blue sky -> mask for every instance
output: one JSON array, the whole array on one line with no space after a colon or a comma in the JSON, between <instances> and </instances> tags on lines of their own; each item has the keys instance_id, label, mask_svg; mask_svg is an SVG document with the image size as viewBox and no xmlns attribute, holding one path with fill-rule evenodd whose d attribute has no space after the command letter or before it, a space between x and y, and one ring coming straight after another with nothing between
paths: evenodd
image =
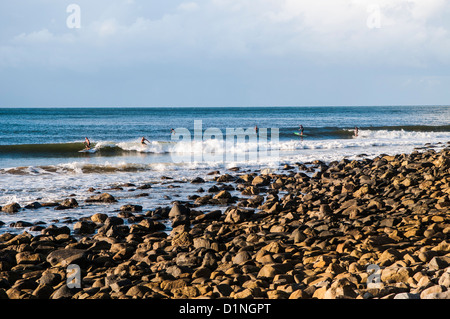
<instances>
[{"instance_id":1,"label":"blue sky","mask_svg":"<svg viewBox=\"0 0 450 319\"><path fill-rule=\"evenodd\" d=\"M450 1L440 0L203 0L185 1L95 0L22 0L0 2L0 106L252 106L353 105L450 105ZM67 21L73 12L66 12L70 3L80 7L80 28L68 28Z\"/></svg>"}]
</instances>

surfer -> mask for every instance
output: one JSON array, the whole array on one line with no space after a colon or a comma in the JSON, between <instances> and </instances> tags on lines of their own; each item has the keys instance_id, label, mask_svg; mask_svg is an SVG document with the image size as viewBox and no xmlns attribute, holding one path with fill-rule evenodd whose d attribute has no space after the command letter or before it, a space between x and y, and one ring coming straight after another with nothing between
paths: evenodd
<instances>
[{"instance_id":1,"label":"surfer","mask_svg":"<svg viewBox=\"0 0 450 319\"><path fill-rule=\"evenodd\" d=\"M255 128L255 133L258 134L258 127L256 125L255 127L254 130Z\"/></svg>"},{"instance_id":2,"label":"surfer","mask_svg":"<svg viewBox=\"0 0 450 319\"><path fill-rule=\"evenodd\" d=\"M142 137L141 142L142 145L146 145L146 142L150 142L149 143L151 142L144 137Z\"/></svg>"},{"instance_id":3,"label":"surfer","mask_svg":"<svg viewBox=\"0 0 450 319\"><path fill-rule=\"evenodd\" d=\"M304 129L302 125L301 124L299 128L300 132L300 135L303 136Z\"/></svg>"},{"instance_id":4,"label":"surfer","mask_svg":"<svg viewBox=\"0 0 450 319\"><path fill-rule=\"evenodd\" d=\"M354 136L357 137L359 132L359 128L355 126L354 131Z\"/></svg>"},{"instance_id":5,"label":"surfer","mask_svg":"<svg viewBox=\"0 0 450 319\"><path fill-rule=\"evenodd\" d=\"M88 150L90 149L90 145L91 145L90 141L87 136L86 138L85 136L85 143L84 141L85 149Z\"/></svg>"},{"instance_id":6,"label":"surfer","mask_svg":"<svg viewBox=\"0 0 450 319\"><path fill-rule=\"evenodd\" d=\"M172 127L171 130L171 134L175 134L175 131Z\"/></svg>"}]
</instances>

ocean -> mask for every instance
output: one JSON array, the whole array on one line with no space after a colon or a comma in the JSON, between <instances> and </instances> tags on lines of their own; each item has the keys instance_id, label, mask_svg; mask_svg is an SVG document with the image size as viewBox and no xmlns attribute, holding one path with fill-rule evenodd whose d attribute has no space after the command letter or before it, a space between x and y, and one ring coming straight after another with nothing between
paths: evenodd
<instances>
[{"instance_id":1,"label":"ocean","mask_svg":"<svg viewBox=\"0 0 450 319\"><path fill-rule=\"evenodd\" d=\"M401 106L325 107L225 107L221 108L193 107L137 108L0 108L0 207L16 201L23 208L15 214L0 213L0 232L22 232L28 228L16 227L18 220L43 225L64 225L73 220L99 212L115 215L121 205L132 203L142 205L146 211L168 206L175 200L188 200L189 196L209 186L212 170L224 174L236 166L241 171L269 169L275 171L282 169L284 164L309 164L317 160L327 162L412 152L426 147L443 148L450 139L450 106ZM69 197L76 198L80 204L78 208L60 211L50 207L23 209L29 203L60 201ZM85 204L84 200L93 195L93 191L112 193L119 201L114 205ZM85 136L92 142L92 149L83 153ZM200 185L190 183L197 176L207 181ZM301 124L304 129L304 136L295 135ZM149 140L145 146L140 143L142 136ZM142 190L139 185L152 185ZM356 137L354 127L359 127Z\"/></svg>"}]
</instances>

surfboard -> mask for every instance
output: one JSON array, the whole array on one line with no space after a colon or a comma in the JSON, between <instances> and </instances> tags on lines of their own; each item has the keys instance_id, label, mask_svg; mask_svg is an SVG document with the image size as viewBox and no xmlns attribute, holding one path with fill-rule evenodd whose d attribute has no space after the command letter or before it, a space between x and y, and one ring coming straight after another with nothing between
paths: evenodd
<instances>
[{"instance_id":1,"label":"surfboard","mask_svg":"<svg viewBox=\"0 0 450 319\"><path fill-rule=\"evenodd\" d=\"M81 153L95 153L96 151L96 150L92 148L90 149L85 149L78 151Z\"/></svg>"},{"instance_id":2,"label":"surfboard","mask_svg":"<svg viewBox=\"0 0 450 319\"><path fill-rule=\"evenodd\" d=\"M301 135L301 133L299 132L294 132L295 135L304 137L308 135L305 134Z\"/></svg>"}]
</instances>

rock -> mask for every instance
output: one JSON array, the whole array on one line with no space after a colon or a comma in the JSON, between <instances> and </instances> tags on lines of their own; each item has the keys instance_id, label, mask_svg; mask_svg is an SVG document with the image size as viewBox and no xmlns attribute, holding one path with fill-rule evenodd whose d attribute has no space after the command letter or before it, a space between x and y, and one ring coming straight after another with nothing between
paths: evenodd
<instances>
[{"instance_id":1,"label":"rock","mask_svg":"<svg viewBox=\"0 0 450 319\"><path fill-rule=\"evenodd\" d=\"M430 294L438 294L446 291L446 288L440 285L435 285L433 286L432 286L423 290L420 294L420 298L422 299L426 299L426 296Z\"/></svg>"},{"instance_id":2,"label":"rock","mask_svg":"<svg viewBox=\"0 0 450 319\"><path fill-rule=\"evenodd\" d=\"M236 208L234 208L225 213L226 214L225 223L229 223L236 224L241 223L247 220L254 212L253 210L248 210Z\"/></svg>"},{"instance_id":3,"label":"rock","mask_svg":"<svg viewBox=\"0 0 450 319\"><path fill-rule=\"evenodd\" d=\"M449 264L450 258L443 256L444 257L435 256L428 264L428 268L431 270L436 270L443 269L449 266Z\"/></svg>"},{"instance_id":4,"label":"rock","mask_svg":"<svg viewBox=\"0 0 450 319\"><path fill-rule=\"evenodd\" d=\"M267 290L267 295L268 299L288 299L290 295L290 294L284 291L280 290L269 290L268 292Z\"/></svg>"},{"instance_id":5,"label":"rock","mask_svg":"<svg viewBox=\"0 0 450 319\"><path fill-rule=\"evenodd\" d=\"M78 207L79 205L75 198L67 198L69 199L65 199L62 203L55 207L55 210L62 210L74 208Z\"/></svg>"},{"instance_id":6,"label":"rock","mask_svg":"<svg viewBox=\"0 0 450 319\"><path fill-rule=\"evenodd\" d=\"M420 299L420 294L411 293L403 292L404 293L399 293L395 295L393 299Z\"/></svg>"},{"instance_id":7,"label":"rock","mask_svg":"<svg viewBox=\"0 0 450 319\"><path fill-rule=\"evenodd\" d=\"M180 215L189 216L190 214L190 209L187 207L176 202L171 209L168 216L170 217L168 218L173 218Z\"/></svg>"},{"instance_id":8,"label":"rock","mask_svg":"<svg viewBox=\"0 0 450 319\"><path fill-rule=\"evenodd\" d=\"M254 298L253 291L250 289L247 288L234 294L234 299L252 299Z\"/></svg>"},{"instance_id":9,"label":"rock","mask_svg":"<svg viewBox=\"0 0 450 319\"><path fill-rule=\"evenodd\" d=\"M289 299L309 299L310 297L309 295L305 293L302 289L297 289L290 294Z\"/></svg>"},{"instance_id":10,"label":"rock","mask_svg":"<svg viewBox=\"0 0 450 319\"><path fill-rule=\"evenodd\" d=\"M72 289L68 288L66 284L64 284L58 289L49 297L52 299L71 299L74 294L76 291Z\"/></svg>"},{"instance_id":11,"label":"rock","mask_svg":"<svg viewBox=\"0 0 450 319\"><path fill-rule=\"evenodd\" d=\"M450 290L447 290L447 291L439 293L432 293L425 295L423 299L450 299Z\"/></svg>"},{"instance_id":12,"label":"rock","mask_svg":"<svg viewBox=\"0 0 450 319\"><path fill-rule=\"evenodd\" d=\"M260 193L260 189L256 186L248 186L240 193L243 195L258 195Z\"/></svg>"},{"instance_id":13,"label":"rock","mask_svg":"<svg viewBox=\"0 0 450 319\"><path fill-rule=\"evenodd\" d=\"M53 266L58 266L65 267L71 264L76 264L81 267L86 260L87 253L86 250L78 249L72 249L60 249L52 251L47 257L46 260Z\"/></svg>"},{"instance_id":14,"label":"rock","mask_svg":"<svg viewBox=\"0 0 450 319\"><path fill-rule=\"evenodd\" d=\"M127 290L132 284L131 280L127 278L122 278L121 276L117 275L107 275L105 279L105 286L110 288L113 292L118 292L122 290Z\"/></svg>"},{"instance_id":15,"label":"rock","mask_svg":"<svg viewBox=\"0 0 450 319\"><path fill-rule=\"evenodd\" d=\"M174 236L172 240L172 246L176 246L187 247L191 246L193 243L192 237L189 233L184 231Z\"/></svg>"},{"instance_id":16,"label":"rock","mask_svg":"<svg viewBox=\"0 0 450 319\"><path fill-rule=\"evenodd\" d=\"M25 252L20 252L15 256L17 264L37 264L42 262L43 260L44 262L44 258L40 253L36 253L29 251L23 251Z\"/></svg>"},{"instance_id":17,"label":"rock","mask_svg":"<svg viewBox=\"0 0 450 319\"><path fill-rule=\"evenodd\" d=\"M124 220L122 218L114 216L108 216L104 222L104 226L107 228L111 228L109 227L114 226L122 225L124 224Z\"/></svg>"},{"instance_id":18,"label":"rock","mask_svg":"<svg viewBox=\"0 0 450 319\"><path fill-rule=\"evenodd\" d=\"M288 264L274 263L270 264L267 264L263 266L260 270L257 275L257 278L273 278L278 274L282 274L286 272L290 269L290 265Z\"/></svg>"},{"instance_id":19,"label":"rock","mask_svg":"<svg viewBox=\"0 0 450 319\"><path fill-rule=\"evenodd\" d=\"M32 295L36 297L38 299L50 299L51 296L54 292L54 290L52 286L47 284L40 284L32 293Z\"/></svg>"},{"instance_id":20,"label":"rock","mask_svg":"<svg viewBox=\"0 0 450 319\"><path fill-rule=\"evenodd\" d=\"M135 205L127 204L129 205L124 205L120 207L120 211L123 212L138 212L142 211L143 207L139 205Z\"/></svg>"},{"instance_id":21,"label":"rock","mask_svg":"<svg viewBox=\"0 0 450 319\"><path fill-rule=\"evenodd\" d=\"M103 194L91 196L87 200L86 198L86 202L95 202L110 203L114 203L118 201L111 195L107 193L101 193Z\"/></svg>"},{"instance_id":22,"label":"rock","mask_svg":"<svg viewBox=\"0 0 450 319\"><path fill-rule=\"evenodd\" d=\"M37 209L42 207L42 205L38 202L33 202L31 203L26 205L25 208L28 209ZM1 210L1 206L0 208Z\"/></svg>"},{"instance_id":23,"label":"rock","mask_svg":"<svg viewBox=\"0 0 450 319\"><path fill-rule=\"evenodd\" d=\"M228 174L224 174L224 175L219 176L214 179L215 181L220 182L230 182L236 179L232 176Z\"/></svg>"},{"instance_id":24,"label":"rock","mask_svg":"<svg viewBox=\"0 0 450 319\"><path fill-rule=\"evenodd\" d=\"M101 213L97 213L91 216L91 220L96 223L104 223L108 217L108 215Z\"/></svg>"},{"instance_id":25,"label":"rock","mask_svg":"<svg viewBox=\"0 0 450 319\"><path fill-rule=\"evenodd\" d=\"M254 177L251 183L252 183L253 186L266 186L270 184L270 178L266 176L262 176L261 175Z\"/></svg>"},{"instance_id":26,"label":"rock","mask_svg":"<svg viewBox=\"0 0 450 319\"><path fill-rule=\"evenodd\" d=\"M129 289L127 291L125 294L125 295L136 298L144 298L145 294L151 292L152 290L152 289L142 284L138 284L140 285L133 286Z\"/></svg>"},{"instance_id":27,"label":"rock","mask_svg":"<svg viewBox=\"0 0 450 319\"><path fill-rule=\"evenodd\" d=\"M12 203L7 205L6 205L1 208L2 211L6 213L15 213L20 211L21 207L18 203Z\"/></svg>"},{"instance_id":28,"label":"rock","mask_svg":"<svg viewBox=\"0 0 450 319\"><path fill-rule=\"evenodd\" d=\"M42 275L38 281L39 283L39 285L50 286L55 286L60 283L62 279L60 274L56 273L48 272L50 271L45 271Z\"/></svg>"},{"instance_id":29,"label":"rock","mask_svg":"<svg viewBox=\"0 0 450 319\"><path fill-rule=\"evenodd\" d=\"M21 228L29 227L33 226L33 224L28 222L22 221L18 221L14 223L12 223L11 222L10 227Z\"/></svg>"},{"instance_id":30,"label":"rock","mask_svg":"<svg viewBox=\"0 0 450 319\"><path fill-rule=\"evenodd\" d=\"M232 197L230 193L226 190L223 190L216 194L213 198L216 199L228 199Z\"/></svg>"},{"instance_id":31,"label":"rock","mask_svg":"<svg viewBox=\"0 0 450 319\"><path fill-rule=\"evenodd\" d=\"M390 266L392 267L387 267L382 270L381 275L381 281L384 283L398 283L407 282L410 277L411 271L411 269L406 267L399 268L396 266Z\"/></svg>"},{"instance_id":32,"label":"rock","mask_svg":"<svg viewBox=\"0 0 450 319\"><path fill-rule=\"evenodd\" d=\"M371 192L371 188L367 185L361 186L358 190L353 193L353 196L356 198L360 198L367 194L369 194Z\"/></svg>"},{"instance_id":33,"label":"rock","mask_svg":"<svg viewBox=\"0 0 450 319\"><path fill-rule=\"evenodd\" d=\"M54 225L51 225L41 230L41 233L44 235L56 236L64 234L69 235L71 231L69 227L66 226L58 227Z\"/></svg>"},{"instance_id":34,"label":"rock","mask_svg":"<svg viewBox=\"0 0 450 319\"><path fill-rule=\"evenodd\" d=\"M233 257L232 262L235 264L242 264L252 259L252 258L251 254L247 251L240 251Z\"/></svg>"},{"instance_id":35,"label":"rock","mask_svg":"<svg viewBox=\"0 0 450 319\"><path fill-rule=\"evenodd\" d=\"M73 228L75 233L82 234L93 234L95 231L96 225L94 222L85 220L84 221L80 221L75 224Z\"/></svg>"},{"instance_id":36,"label":"rock","mask_svg":"<svg viewBox=\"0 0 450 319\"><path fill-rule=\"evenodd\" d=\"M233 292L233 288L228 284L224 283L223 284L219 284L215 286L214 285L213 292L217 292L221 297L228 297Z\"/></svg>"},{"instance_id":37,"label":"rock","mask_svg":"<svg viewBox=\"0 0 450 319\"><path fill-rule=\"evenodd\" d=\"M450 286L450 269L448 269L440 278L438 282L438 284L445 287L449 290Z\"/></svg>"},{"instance_id":38,"label":"rock","mask_svg":"<svg viewBox=\"0 0 450 319\"><path fill-rule=\"evenodd\" d=\"M191 182L192 184L205 183L205 180L199 177L194 178Z\"/></svg>"}]
</instances>

